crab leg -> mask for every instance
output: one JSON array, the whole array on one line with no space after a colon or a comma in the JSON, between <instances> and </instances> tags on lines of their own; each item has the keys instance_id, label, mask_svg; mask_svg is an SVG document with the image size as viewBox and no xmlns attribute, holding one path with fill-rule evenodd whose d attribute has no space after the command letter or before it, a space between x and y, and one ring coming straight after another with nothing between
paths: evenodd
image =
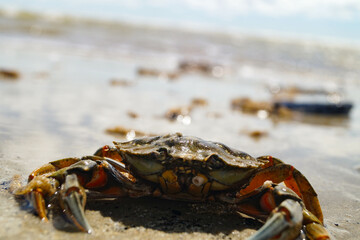
<instances>
[{"instance_id":1,"label":"crab leg","mask_svg":"<svg viewBox=\"0 0 360 240\"><path fill-rule=\"evenodd\" d=\"M14 191L15 196L23 196L29 198L36 212L40 218L44 221L48 221L46 208L45 205L45 199L53 195L56 191L56 189L59 184L57 180L45 177L44 175L40 175L34 177L27 185L19 188Z\"/></svg>"},{"instance_id":2,"label":"crab leg","mask_svg":"<svg viewBox=\"0 0 360 240\"><path fill-rule=\"evenodd\" d=\"M30 195L31 200L36 212L41 219L42 220L46 222L48 221L47 214L45 206L45 200L42 194L42 192L38 189L36 190L31 192Z\"/></svg>"},{"instance_id":3,"label":"crab leg","mask_svg":"<svg viewBox=\"0 0 360 240\"><path fill-rule=\"evenodd\" d=\"M28 182L29 182L35 177L41 175L48 175L58 170L69 166L81 160L82 159L76 158L67 158L63 159L57 160L46 164L35 170L30 174L28 178Z\"/></svg>"}]
</instances>

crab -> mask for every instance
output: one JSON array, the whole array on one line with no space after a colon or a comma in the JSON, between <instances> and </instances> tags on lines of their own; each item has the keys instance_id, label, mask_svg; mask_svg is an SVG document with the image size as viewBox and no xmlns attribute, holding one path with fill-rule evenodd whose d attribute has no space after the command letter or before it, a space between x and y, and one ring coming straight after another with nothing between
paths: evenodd
<instances>
[{"instance_id":1,"label":"crab","mask_svg":"<svg viewBox=\"0 0 360 240\"><path fill-rule=\"evenodd\" d=\"M221 143L203 140L199 138L186 136L177 133L159 136L140 138L125 142L114 142L115 147L105 146L96 151L94 155L80 158L67 158L51 162L33 171L29 176L27 185L19 187L13 194L30 199L37 215L44 221L48 221L48 213L47 204L50 199L56 197L60 207L69 219L79 230L89 233L93 231L85 216L85 204L87 198L116 198L125 197L136 198L146 196L174 200L197 202L217 201L229 206L237 213L242 213L265 223L250 239L294 239L298 237L313 239L330 239L329 235L323 225L323 216L317 195L310 183L297 169L272 156L263 156L255 158L244 152L233 149Z\"/></svg>"}]
</instances>

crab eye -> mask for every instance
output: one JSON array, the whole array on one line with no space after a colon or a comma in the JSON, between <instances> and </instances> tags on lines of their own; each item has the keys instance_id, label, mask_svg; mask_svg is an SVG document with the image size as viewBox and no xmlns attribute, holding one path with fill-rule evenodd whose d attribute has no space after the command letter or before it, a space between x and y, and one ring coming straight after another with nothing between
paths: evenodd
<instances>
[{"instance_id":1,"label":"crab eye","mask_svg":"<svg viewBox=\"0 0 360 240\"><path fill-rule=\"evenodd\" d=\"M207 161L207 165L211 167L213 169L222 169L220 168L224 167L224 165L223 161L219 159L220 158L216 155L212 155Z\"/></svg>"}]
</instances>

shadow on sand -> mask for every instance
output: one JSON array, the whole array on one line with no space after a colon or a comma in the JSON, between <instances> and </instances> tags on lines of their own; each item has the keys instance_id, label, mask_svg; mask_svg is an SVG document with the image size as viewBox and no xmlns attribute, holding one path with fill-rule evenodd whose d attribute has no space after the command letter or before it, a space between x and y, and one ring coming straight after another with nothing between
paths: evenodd
<instances>
[{"instance_id":1,"label":"shadow on sand","mask_svg":"<svg viewBox=\"0 0 360 240\"><path fill-rule=\"evenodd\" d=\"M236 230L241 231L245 229L256 229L260 228L262 224L255 219L243 217L236 213L232 213L228 208L218 203L194 203L166 200L154 198L142 198L136 199L124 198L126 199L87 202L87 209L98 211L105 217L109 217L115 222L121 222L124 226L125 230L129 228L140 227L148 228L169 233L180 233L185 232L189 233L196 232L200 232L214 234L222 233L227 235Z\"/></svg>"}]
</instances>

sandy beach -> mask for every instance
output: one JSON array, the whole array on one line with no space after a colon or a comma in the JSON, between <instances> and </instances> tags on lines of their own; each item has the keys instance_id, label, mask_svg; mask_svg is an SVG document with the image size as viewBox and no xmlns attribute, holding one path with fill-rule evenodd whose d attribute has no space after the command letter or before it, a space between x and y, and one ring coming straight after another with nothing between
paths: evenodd
<instances>
[{"instance_id":1,"label":"sandy beach","mask_svg":"<svg viewBox=\"0 0 360 240\"><path fill-rule=\"evenodd\" d=\"M359 239L360 231L360 100L358 96L360 91L360 50L356 47L255 37L203 34L144 28L135 26L99 25L87 23L61 24L48 26L35 19L29 20L0 18L0 69L14 70L19 75L16 79L0 78L0 85L0 216L0 239L127 239L246 239L260 227L261 223L229 212L219 205L199 204L151 199L126 199L102 202L89 202L85 213L95 232L91 235L71 230L65 220L55 214L50 223L43 223L24 206L18 203L8 190L13 175L21 175L24 184L30 171L48 162L68 157L79 157L92 154L101 146L133 138L135 130L144 134L162 134L179 132L209 140L221 142L254 156L273 155L294 166L306 176L317 191L324 215L326 228L334 239ZM234 98L246 97L259 101L271 101L273 88L284 88L293 86L314 89L335 89L344 93L344 100L353 102L354 106L349 116L315 118L303 116L286 119L275 119L265 114L248 114L232 109L231 102ZM210 70L192 69L178 73L183 61L206 63ZM106 130L118 126L127 129L122 135L107 134ZM180 108L186 109L178 115L167 116L168 111ZM250 133L255 131L264 132L260 137L253 137ZM189 109L195 98L201 103Z\"/></svg>"}]
</instances>

